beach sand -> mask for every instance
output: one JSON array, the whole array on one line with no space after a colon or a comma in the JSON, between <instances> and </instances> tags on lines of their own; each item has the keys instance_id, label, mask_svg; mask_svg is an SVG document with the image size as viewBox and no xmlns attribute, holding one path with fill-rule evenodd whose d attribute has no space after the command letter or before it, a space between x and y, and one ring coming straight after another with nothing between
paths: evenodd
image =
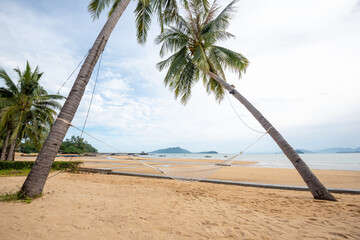
<instances>
[{"instance_id":1,"label":"beach sand","mask_svg":"<svg viewBox=\"0 0 360 240\"><path fill-rule=\"evenodd\" d=\"M0 203L0 239L360 239L360 195L334 194L338 201L333 202L314 200L309 192L257 188L204 183L113 175L61 173L47 181L44 191L44 196L35 200L30 204L22 203ZM235 177L236 170L249 181L254 182L269 181L264 183L278 183L294 185L299 182L294 171L289 169L264 169L244 166L231 170ZM315 171L324 183L330 187L359 189L360 172L344 171L324 171ZM0 177L0 194L19 190L26 177ZM213 176L230 178L230 167L222 169Z\"/></svg>"}]
</instances>

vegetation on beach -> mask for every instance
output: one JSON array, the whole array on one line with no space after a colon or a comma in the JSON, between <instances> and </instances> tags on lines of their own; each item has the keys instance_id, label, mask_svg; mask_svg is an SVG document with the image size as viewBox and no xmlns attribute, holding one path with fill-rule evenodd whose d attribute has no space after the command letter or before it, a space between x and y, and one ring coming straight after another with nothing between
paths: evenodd
<instances>
[{"instance_id":1,"label":"vegetation on beach","mask_svg":"<svg viewBox=\"0 0 360 240\"><path fill-rule=\"evenodd\" d=\"M30 171L30 169L1 169L0 172L0 177L9 176L27 176Z\"/></svg>"},{"instance_id":2,"label":"vegetation on beach","mask_svg":"<svg viewBox=\"0 0 360 240\"><path fill-rule=\"evenodd\" d=\"M43 74L39 72L38 66L33 72L27 61L25 70L21 71L18 67L14 69L18 76L18 80L16 84L9 76L4 69L0 68L0 79L4 86L0 88L0 145L1 153L0 160L7 160L13 161L15 150L21 145L23 140L28 144L33 146L34 149L39 150L48 134L57 114L56 110L61 108L60 102L56 101L64 98L60 95L50 95L40 84L40 80Z\"/></svg>"},{"instance_id":3,"label":"vegetation on beach","mask_svg":"<svg viewBox=\"0 0 360 240\"><path fill-rule=\"evenodd\" d=\"M60 152L63 153L77 154L88 153L95 153L99 152L86 141L82 138L78 136L77 137L73 136L69 139L66 139L62 144L60 148Z\"/></svg>"},{"instance_id":4,"label":"vegetation on beach","mask_svg":"<svg viewBox=\"0 0 360 240\"><path fill-rule=\"evenodd\" d=\"M0 161L0 171L4 172L9 171L9 174L11 171L22 170L30 170L34 164L34 161ZM82 163L81 161L57 161L55 162L54 162L51 168L53 170L67 170L73 172L78 172Z\"/></svg>"},{"instance_id":5,"label":"vegetation on beach","mask_svg":"<svg viewBox=\"0 0 360 240\"><path fill-rule=\"evenodd\" d=\"M5 195L0 195L0 202L16 202L27 203L27 204L31 203L34 199L42 197L43 194L36 196L35 196L32 198L30 198L20 193L22 192L19 191L17 192L12 192L3 194Z\"/></svg>"}]
</instances>

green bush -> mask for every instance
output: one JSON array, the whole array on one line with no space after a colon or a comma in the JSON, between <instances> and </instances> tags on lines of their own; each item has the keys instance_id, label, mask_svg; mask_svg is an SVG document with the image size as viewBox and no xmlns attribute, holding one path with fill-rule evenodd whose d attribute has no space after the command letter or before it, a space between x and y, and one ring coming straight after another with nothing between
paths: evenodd
<instances>
[{"instance_id":1,"label":"green bush","mask_svg":"<svg viewBox=\"0 0 360 240\"><path fill-rule=\"evenodd\" d=\"M15 170L26 169L31 169L34 163L33 161L0 161L0 170L9 169ZM83 162L77 161L66 162L62 161L57 161L53 163L52 168L54 170L69 170L73 172L78 172L82 163Z\"/></svg>"},{"instance_id":2,"label":"green bush","mask_svg":"<svg viewBox=\"0 0 360 240\"><path fill-rule=\"evenodd\" d=\"M89 144L88 142L84 140L84 138L72 136L70 139L66 139L62 144L60 148L60 152L63 153L79 154L86 153L96 153L97 151L97 149L96 149Z\"/></svg>"}]
</instances>

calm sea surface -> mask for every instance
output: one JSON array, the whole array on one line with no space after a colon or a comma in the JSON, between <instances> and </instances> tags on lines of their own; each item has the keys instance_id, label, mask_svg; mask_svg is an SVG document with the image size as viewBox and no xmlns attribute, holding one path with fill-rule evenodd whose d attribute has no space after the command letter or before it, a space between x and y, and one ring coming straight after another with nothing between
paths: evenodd
<instances>
[{"instance_id":1,"label":"calm sea surface","mask_svg":"<svg viewBox=\"0 0 360 240\"><path fill-rule=\"evenodd\" d=\"M360 171L360 153L351 153L343 154L339 153L337 154L299 154L302 158L308 165L312 169L344 170L356 171ZM235 159L245 161L256 161L256 164L246 165L253 167L280 168L294 168L291 163L284 154L242 154ZM166 159L173 158L196 159L220 159L225 160L233 156L235 154L151 154L143 157Z\"/></svg>"}]
</instances>

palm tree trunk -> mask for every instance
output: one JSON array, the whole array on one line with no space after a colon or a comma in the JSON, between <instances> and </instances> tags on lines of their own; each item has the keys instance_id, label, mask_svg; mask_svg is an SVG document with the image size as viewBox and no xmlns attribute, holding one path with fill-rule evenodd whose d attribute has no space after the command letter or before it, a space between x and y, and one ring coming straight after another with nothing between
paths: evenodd
<instances>
[{"instance_id":1,"label":"palm tree trunk","mask_svg":"<svg viewBox=\"0 0 360 240\"><path fill-rule=\"evenodd\" d=\"M112 14L107 21L94 43L90 51L81 68L73 86L60 112L56 121L44 143L42 148L30 172L21 189L21 194L31 198L41 194L53 163L57 153L66 134L69 126L66 122L70 123L72 120L76 112L90 77L101 53L104 49L109 38L118 21L131 0L122 0L117 6Z\"/></svg>"},{"instance_id":2,"label":"palm tree trunk","mask_svg":"<svg viewBox=\"0 0 360 240\"><path fill-rule=\"evenodd\" d=\"M7 131L9 132L7 132L3 148L1 154L0 159L1 161L5 161L6 154L9 140L10 134L10 130Z\"/></svg>"},{"instance_id":3,"label":"palm tree trunk","mask_svg":"<svg viewBox=\"0 0 360 240\"><path fill-rule=\"evenodd\" d=\"M314 174L307 165L296 152L287 142L282 136L260 112L246 99L237 91L217 75L211 72L206 73L212 78L218 82L226 89L245 106L258 121L269 134L277 144L294 166L301 176L311 192L315 199L319 199L326 200L336 201L335 197L330 193Z\"/></svg>"},{"instance_id":4,"label":"palm tree trunk","mask_svg":"<svg viewBox=\"0 0 360 240\"><path fill-rule=\"evenodd\" d=\"M15 150L16 140L15 140L11 143L10 147L9 152L8 152L6 161L14 161Z\"/></svg>"}]
</instances>

